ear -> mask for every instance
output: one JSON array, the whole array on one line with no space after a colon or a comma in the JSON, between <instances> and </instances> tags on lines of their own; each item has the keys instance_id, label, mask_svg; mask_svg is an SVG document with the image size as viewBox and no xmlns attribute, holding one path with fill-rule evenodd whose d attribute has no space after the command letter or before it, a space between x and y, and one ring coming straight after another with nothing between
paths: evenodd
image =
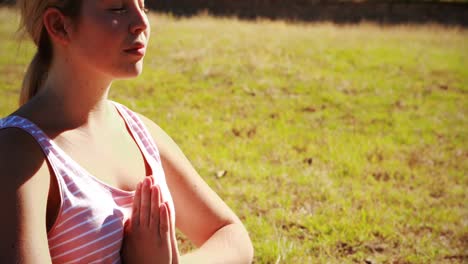
<instances>
[{"instance_id":1,"label":"ear","mask_svg":"<svg viewBox=\"0 0 468 264\"><path fill-rule=\"evenodd\" d=\"M65 16L64 16L62 12L56 8L50 7L45 10L43 17L43 22L44 26L47 31L50 38L52 42L58 43L63 45L67 45L70 40L69 36L70 36L69 32L70 28L69 26L70 20Z\"/></svg>"}]
</instances>

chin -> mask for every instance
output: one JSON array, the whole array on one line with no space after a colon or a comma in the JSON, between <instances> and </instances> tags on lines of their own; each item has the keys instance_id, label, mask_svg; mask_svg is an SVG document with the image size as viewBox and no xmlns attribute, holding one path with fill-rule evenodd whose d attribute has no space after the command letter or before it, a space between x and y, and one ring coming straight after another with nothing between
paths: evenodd
<instances>
[{"instance_id":1,"label":"chin","mask_svg":"<svg viewBox=\"0 0 468 264\"><path fill-rule=\"evenodd\" d=\"M125 69L125 71L120 73L117 77L122 79L126 79L138 77L142 73L143 69L143 65L140 63L133 65L132 66Z\"/></svg>"},{"instance_id":2,"label":"chin","mask_svg":"<svg viewBox=\"0 0 468 264\"><path fill-rule=\"evenodd\" d=\"M137 77L140 75L141 75L142 72L140 71L136 71L132 73L128 73L120 77L120 78L125 79L129 79Z\"/></svg>"}]
</instances>

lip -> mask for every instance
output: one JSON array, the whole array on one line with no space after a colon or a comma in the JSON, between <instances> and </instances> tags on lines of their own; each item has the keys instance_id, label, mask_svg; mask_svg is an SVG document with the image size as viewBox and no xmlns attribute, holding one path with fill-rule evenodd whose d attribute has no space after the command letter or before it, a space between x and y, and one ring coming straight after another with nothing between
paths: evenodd
<instances>
[{"instance_id":1,"label":"lip","mask_svg":"<svg viewBox=\"0 0 468 264\"><path fill-rule=\"evenodd\" d=\"M140 56L144 56L146 52L146 47L143 43L139 42L136 43L129 47L131 48L124 49L126 50L123 51L129 54Z\"/></svg>"}]
</instances>

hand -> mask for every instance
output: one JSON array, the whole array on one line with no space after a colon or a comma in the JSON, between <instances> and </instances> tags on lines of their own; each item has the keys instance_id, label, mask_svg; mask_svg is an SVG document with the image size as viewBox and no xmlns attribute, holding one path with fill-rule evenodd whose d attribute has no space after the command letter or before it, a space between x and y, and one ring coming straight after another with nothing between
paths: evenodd
<instances>
[{"instance_id":1,"label":"hand","mask_svg":"<svg viewBox=\"0 0 468 264\"><path fill-rule=\"evenodd\" d=\"M179 262L179 256L177 248L177 242L175 238L175 232L172 223L168 204L162 202L162 196L159 186L153 186L152 177L147 177L137 185L134 200L131 218L125 223L125 233L122 250L122 259L124 263L139 263L143 264L150 263L154 264L158 263L171 264L175 264Z\"/></svg>"}]
</instances>

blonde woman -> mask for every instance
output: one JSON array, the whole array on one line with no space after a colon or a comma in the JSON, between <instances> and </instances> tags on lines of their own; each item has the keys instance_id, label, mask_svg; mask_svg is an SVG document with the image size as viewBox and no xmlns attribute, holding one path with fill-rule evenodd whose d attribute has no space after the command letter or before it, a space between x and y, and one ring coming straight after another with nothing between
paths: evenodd
<instances>
[{"instance_id":1,"label":"blonde woman","mask_svg":"<svg viewBox=\"0 0 468 264\"><path fill-rule=\"evenodd\" d=\"M252 245L247 232L238 218L201 178L179 148L164 131L149 119L108 98L108 93L114 79L137 77L141 73L150 30L143 0L19 0L18 4L21 12L23 26L37 46L37 52L30 65L23 82L19 109L0 121L0 197L3 215L0 219L0 263L250 263L253 257ZM176 227L199 248L188 254L180 256L175 235Z\"/></svg>"}]
</instances>

